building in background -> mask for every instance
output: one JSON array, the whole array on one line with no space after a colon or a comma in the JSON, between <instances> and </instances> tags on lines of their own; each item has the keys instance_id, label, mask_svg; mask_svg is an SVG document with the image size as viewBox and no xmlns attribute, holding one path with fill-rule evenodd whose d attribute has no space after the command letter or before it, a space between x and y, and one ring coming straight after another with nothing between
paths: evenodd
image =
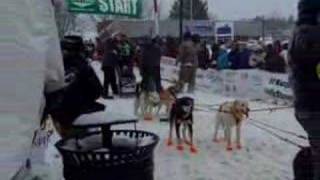
<instances>
[{"instance_id":1,"label":"building in background","mask_svg":"<svg viewBox=\"0 0 320 180\"><path fill-rule=\"evenodd\" d=\"M209 38L211 39L218 38L218 39L224 36L228 39L232 39L239 40L243 41L251 39L260 39L264 33L266 37L273 37L273 39L277 39L282 40L288 38L291 32L291 28L283 29L277 29L270 27L266 26L263 34L263 27L261 22L255 21L222 21L200 20L196 20L190 21L186 20L184 23L184 32L190 32L195 34L199 34L203 38ZM109 21L103 22L105 25L111 22L113 22L107 26L104 27L103 31L121 32L127 35L132 38L137 38L149 36L153 36L154 30L154 21L150 20L118 20L116 21ZM163 20L159 22L159 36L170 36L175 38L179 38L179 22L176 20ZM220 34L214 31L217 30L216 26L226 25L226 22L230 27L229 32L222 32L228 30L224 28L220 29ZM100 22L97 28L101 35L101 23Z\"/></svg>"}]
</instances>

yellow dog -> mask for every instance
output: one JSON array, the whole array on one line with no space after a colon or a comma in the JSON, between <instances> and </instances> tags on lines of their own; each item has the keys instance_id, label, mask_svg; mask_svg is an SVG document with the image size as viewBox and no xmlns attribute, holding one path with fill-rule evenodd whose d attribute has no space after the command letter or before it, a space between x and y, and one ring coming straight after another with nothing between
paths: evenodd
<instances>
[{"instance_id":1,"label":"yellow dog","mask_svg":"<svg viewBox=\"0 0 320 180\"><path fill-rule=\"evenodd\" d=\"M232 128L236 127L236 138L237 148L240 149L242 148L241 141L241 125L244 119L245 120L249 115L249 110L250 112L248 101L236 100L232 102L226 102L221 105L220 104L219 110L216 115L216 121L214 135L213 140L218 143L218 131L221 126L224 130L224 134L225 138L227 141L227 149L228 151L232 150L232 145L231 141L232 135Z\"/></svg>"}]
</instances>

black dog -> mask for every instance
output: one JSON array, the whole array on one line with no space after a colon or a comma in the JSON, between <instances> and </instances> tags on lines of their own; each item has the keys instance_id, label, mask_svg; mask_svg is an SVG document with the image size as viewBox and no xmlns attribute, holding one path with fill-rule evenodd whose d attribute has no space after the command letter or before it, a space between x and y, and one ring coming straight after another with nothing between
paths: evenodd
<instances>
[{"instance_id":1,"label":"black dog","mask_svg":"<svg viewBox=\"0 0 320 180\"><path fill-rule=\"evenodd\" d=\"M175 126L176 133L178 141L178 147L177 145L178 150L183 150L183 145L181 137L181 131L180 129L182 125L182 133L184 142L190 145L192 153L197 151L193 145L193 115L194 103L194 99L193 99L189 97L185 97L181 98L178 98L173 105L171 110L169 119L170 123L170 128L168 144L169 146L172 145L172 136L173 126ZM188 130L189 134L189 139L190 141L187 140L186 135L186 130Z\"/></svg>"}]
</instances>

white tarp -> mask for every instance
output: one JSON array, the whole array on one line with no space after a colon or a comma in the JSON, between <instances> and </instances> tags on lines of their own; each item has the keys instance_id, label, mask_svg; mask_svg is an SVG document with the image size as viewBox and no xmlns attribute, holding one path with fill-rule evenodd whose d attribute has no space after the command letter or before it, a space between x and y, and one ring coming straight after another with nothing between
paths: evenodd
<instances>
[{"instance_id":1,"label":"white tarp","mask_svg":"<svg viewBox=\"0 0 320 180\"><path fill-rule=\"evenodd\" d=\"M50 0L2 0L0 8L0 19L1 23L0 34L0 83L1 85L0 92L0 175L1 179L8 180L18 169L29 154L31 145L31 140L34 131L39 125L41 109L43 104L43 91L55 91L63 86L63 67L56 25L55 25L53 8Z\"/></svg>"}]
</instances>

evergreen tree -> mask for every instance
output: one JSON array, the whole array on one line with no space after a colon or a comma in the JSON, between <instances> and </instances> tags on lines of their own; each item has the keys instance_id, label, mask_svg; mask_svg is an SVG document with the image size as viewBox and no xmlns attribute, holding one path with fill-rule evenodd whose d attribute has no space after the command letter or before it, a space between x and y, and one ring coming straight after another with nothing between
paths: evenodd
<instances>
[{"instance_id":1,"label":"evergreen tree","mask_svg":"<svg viewBox=\"0 0 320 180\"><path fill-rule=\"evenodd\" d=\"M183 6L184 4L183 11L183 18L186 19L190 19L191 13L191 1L193 5L192 8L193 19L198 20L208 19L208 4L207 0L188 0L183 0ZM180 0L176 0L173 5L169 17L172 19L179 19L180 11Z\"/></svg>"}]
</instances>

